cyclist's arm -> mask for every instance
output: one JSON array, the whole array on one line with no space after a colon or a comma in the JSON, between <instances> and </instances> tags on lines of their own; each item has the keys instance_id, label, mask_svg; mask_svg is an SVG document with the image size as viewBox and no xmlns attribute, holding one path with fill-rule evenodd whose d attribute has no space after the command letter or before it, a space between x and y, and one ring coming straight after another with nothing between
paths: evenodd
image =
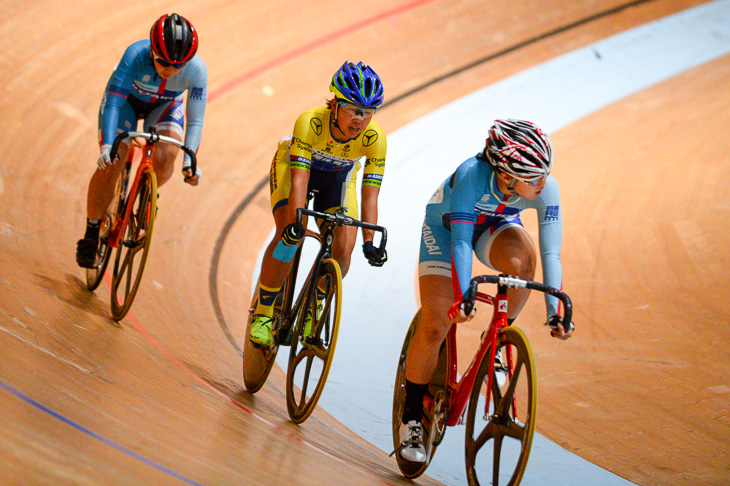
<instances>
[{"instance_id":1,"label":"cyclist's arm","mask_svg":"<svg viewBox=\"0 0 730 486\"><path fill-rule=\"evenodd\" d=\"M380 185L367 185L363 184L361 189L362 201L362 221L377 225L378 217L378 198L380 189ZM373 241L374 237L374 230L363 228L362 227L363 241Z\"/></svg>"},{"instance_id":2,"label":"cyclist's arm","mask_svg":"<svg viewBox=\"0 0 730 486\"><path fill-rule=\"evenodd\" d=\"M296 221L296 209L306 207L306 200L310 171L293 167L290 169L291 187L289 195L289 199L287 207L289 214L288 220L290 223Z\"/></svg>"},{"instance_id":3,"label":"cyclist's arm","mask_svg":"<svg viewBox=\"0 0 730 486\"><path fill-rule=\"evenodd\" d=\"M365 165L364 169L361 189L362 209L362 221L374 224L377 224L378 218L378 208L377 204L380 189L384 175L387 146L386 136L377 123L371 122L366 130L363 134L363 141L365 150ZM374 237L374 231L362 228L363 241L372 241Z\"/></svg>"},{"instance_id":4,"label":"cyclist's arm","mask_svg":"<svg viewBox=\"0 0 730 486\"><path fill-rule=\"evenodd\" d=\"M451 196L451 214L450 219L451 237L452 281L454 291L455 301L463 300L468 289L471 277L473 256L472 240L476 219L475 206L482 196L482 190L486 185L486 180L479 164L473 162L471 158L457 169Z\"/></svg>"},{"instance_id":5,"label":"cyclist's arm","mask_svg":"<svg viewBox=\"0 0 730 486\"><path fill-rule=\"evenodd\" d=\"M291 187L288 201L289 221L292 222L296 220L296 209L306 207L306 200L308 185L311 169L313 139L314 135L311 130L311 109L298 117L292 133L292 138L289 150L290 160Z\"/></svg>"},{"instance_id":6,"label":"cyclist's arm","mask_svg":"<svg viewBox=\"0 0 730 486\"><path fill-rule=\"evenodd\" d=\"M190 84L187 90L186 115L185 144L197 153L202 137L202 131L207 99L207 67L200 57L196 55L191 62L188 68L192 74L190 74ZM190 157L184 153L184 159L183 166L190 166Z\"/></svg>"},{"instance_id":7,"label":"cyclist's arm","mask_svg":"<svg viewBox=\"0 0 730 486\"><path fill-rule=\"evenodd\" d=\"M139 46L135 43L128 47L122 57L119 63L115 68L107 84L102 111L102 119L101 123L102 137L102 144L109 144L113 143L119 121L120 108L126 101L129 95L134 79L133 73L136 71L140 53Z\"/></svg>"},{"instance_id":8,"label":"cyclist's arm","mask_svg":"<svg viewBox=\"0 0 730 486\"><path fill-rule=\"evenodd\" d=\"M560 206L560 196L559 187L556 180L551 175L537 202L539 241L544 283L558 289L562 288L562 268L560 258L562 238L562 212ZM549 294L545 294L546 313L548 318L552 315L559 314L559 300Z\"/></svg>"}]
</instances>

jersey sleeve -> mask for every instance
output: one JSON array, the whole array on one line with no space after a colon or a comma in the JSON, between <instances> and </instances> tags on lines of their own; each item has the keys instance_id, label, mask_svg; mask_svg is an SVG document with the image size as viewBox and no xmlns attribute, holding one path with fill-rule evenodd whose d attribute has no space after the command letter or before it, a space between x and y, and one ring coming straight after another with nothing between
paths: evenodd
<instances>
[{"instance_id":1,"label":"jersey sleeve","mask_svg":"<svg viewBox=\"0 0 730 486\"><path fill-rule=\"evenodd\" d=\"M550 175L538 201L537 211L538 217L539 245L540 249L544 284L560 289L562 288L562 268L560 258L562 239L562 213L560 205L560 195L558 182ZM547 317L558 313L559 300L553 296L544 293Z\"/></svg>"},{"instance_id":2,"label":"jersey sleeve","mask_svg":"<svg viewBox=\"0 0 730 486\"><path fill-rule=\"evenodd\" d=\"M102 144L109 144L113 143L119 120L120 108L127 101L133 81L134 66L139 49L137 45L133 44L127 48L119 63L116 67L107 85L102 112Z\"/></svg>"},{"instance_id":3,"label":"jersey sleeve","mask_svg":"<svg viewBox=\"0 0 730 486\"><path fill-rule=\"evenodd\" d=\"M292 133L292 140L290 148L290 167L293 169L303 169L307 171L311 171L312 159L312 153L315 133L313 127L319 127L320 133L322 129L322 121L313 116L313 110L308 110L298 117ZM318 125L315 120L320 120Z\"/></svg>"},{"instance_id":4,"label":"jersey sleeve","mask_svg":"<svg viewBox=\"0 0 730 486\"><path fill-rule=\"evenodd\" d=\"M373 122L369 126L362 135L362 143L365 150L365 165L363 173L362 186L369 185L380 187L382 183L385 167L385 163L387 147L386 137L381 127Z\"/></svg>"},{"instance_id":5,"label":"jersey sleeve","mask_svg":"<svg viewBox=\"0 0 730 486\"><path fill-rule=\"evenodd\" d=\"M465 297L471 279L473 246L472 241L476 219L475 205L481 197L485 186L485 178L478 164L471 159L459 167L455 173L451 201L450 227L451 233L452 282L454 290L455 302Z\"/></svg>"},{"instance_id":6,"label":"jersey sleeve","mask_svg":"<svg viewBox=\"0 0 730 486\"><path fill-rule=\"evenodd\" d=\"M208 80L207 67L199 56L194 56L195 66L194 74L191 76L187 94L186 111L186 119L185 144L197 153L202 137L202 130L207 101L207 82ZM184 154L184 159L183 166L190 166L190 158L188 154Z\"/></svg>"}]
</instances>

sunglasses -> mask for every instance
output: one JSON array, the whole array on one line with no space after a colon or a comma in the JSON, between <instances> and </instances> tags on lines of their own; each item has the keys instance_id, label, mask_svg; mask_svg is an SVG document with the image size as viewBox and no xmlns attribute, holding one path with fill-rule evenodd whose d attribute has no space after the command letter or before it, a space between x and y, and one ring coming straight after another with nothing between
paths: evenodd
<instances>
[{"instance_id":1,"label":"sunglasses","mask_svg":"<svg viewBox=\"0 0 730 486\"><path fill-rule=\"evenodd\" d=\"M158 64L164 68L168 68L171 67L175 69L181 69L187 64L187 60L186 62L178 63L173 63L169 62L162 58L156 55L153 50L152 54L154 59Z\"/></svg>"},{"instance_id":2,"label":"sunglasses","mask_svg":"<svg viewBox=\"0 0 730 486\"><path fill-rule=\"evenodd\" d=\"M365 109L353 104L344 101L338 100L338 103L341 109L346 112L349 116L354 117L358 116L364 118L366 118L374 115L377 109Z\"/></svg>"},{"instance_id":3,"label":"sunglasses","mask_svg":"<svg viewBox=\"0 0 730 486\"><path fill-rule=\"evenodd\" d=\"M544 175L530 180L520 180L525 184L531 186L537 186L541 184L546 180L547 176L547 174Z\"/></svg>"}]
</instances>

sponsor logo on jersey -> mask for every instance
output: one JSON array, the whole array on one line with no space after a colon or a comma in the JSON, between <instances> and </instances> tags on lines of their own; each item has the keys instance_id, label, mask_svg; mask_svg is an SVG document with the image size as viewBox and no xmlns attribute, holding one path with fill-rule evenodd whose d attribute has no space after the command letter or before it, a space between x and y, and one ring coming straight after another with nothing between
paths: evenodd
<instances>
[{"instance_id":1,"label":"sponsor logo on jersey","mask_svg":"<svg viewBox=\"0 0 730 486\"><path fill-rule=\"evenodd\" d=\"M328 166L336 168L351 168L354 164L354 160L344 157L339 157L314 149L312 152L312 163L319 169L324 166Z\"/></svg>"},{"instance_id":2,"label":"sponsor logo on jersey","mask_svg":"<svg viewBox=\"0 0 730 486\"><path fill-rule=\"evenodd\" d=\"M437 244L436 239L433 235L430 227L424 223L422 229L422 240L427 249L429 255L441 255L443 254L440 248Z\"/></svg>"},{"instance_id":3,"label":"sponsor logo on jersey","mask_svg":"<svg viewBox=\"0 0 730 486\"><path fill-rule=\"evenodd\" d=\"M276 189L278 186L277 182L276 167L276 159L275 157L271 164L270 169L270 192L273 193Z\"/></svg>"},{"instance_id":4,"label":"sponsor logo on jersey","mask_svg":"<svg viewBox=\"0 0 730 486\"><path fill-rule=\"evenodd\" d=\"M157 93L158 87L154 85L148 85L135 81L134 80L133 85L134 90L140 95L155 98L166 101L170 100L174 100L180 93L165 90L165 91L161 93Z\"/></svg>"},{"instance_id":5,"label":"sponsor logo on jersey","mask_svg":"<svg viewBox=\"0 0 730 486\"><path fill-rule=\"evenodd\" d=\"M545 218L544 216L545 221L558 221L559 219L559 206L547 206L546 209L545 214Z\"/></svg>"},{"instance_id":6,"label":"sponsor logo on jersey","mask_svg":"<svg viewBox=\"0 0 730 486\"><path fill-rule=\"evenodd\" d=\"M362 140L363 146L367 147L370 146L376 142L378 138L378 132L372 129L368 129L363 135L363 139Z\"/></svg>"},{"instance_id":7,"label":"sponsor logo on jersey","mask_svg":"<svg viewBox=\"0 0 730 486\"><path fill-rule=\"evenodd\" d=\"M204 89L201 87L195 87L190 90L190 94L189 96L191 100L201 100L203 99Z\"/></svg>"},{"instance_id":8,"label":"sponsor logo on jersey","mask_svg":"<svg viewBox=\"0 0 730 486\"><path fill-rule=\"evenodd\" d=\"M372 165L378 168L384 167L385 163L385 159L384 158L374 159L376 158L371 158L366 161L365 166L367 167Z\"/></svg>"},{"instance_id":9,"label":"sponsor logo on jersey","mask_svg":"<svg viewBox=\"0 0 730 486\"><path fill-rule=\"evenodd\" d=\"M312 145L309 143L301 139L302 138L295 137L292 141L293 144L295 144L297 149L301 151L310 152L312 151Z\"/></svg>"},{"instance_id":10,"label":"sponsor logo on jersey","mask_svg":"<svg viewBox=\"0 0 730 486\"><path fill-rule=\"evenodd\" d=\"M310 122L310 126L316 135L321 135L323 127L323 124L321 119L317 118L312 118Z\"/></svg>"}]
</instances>

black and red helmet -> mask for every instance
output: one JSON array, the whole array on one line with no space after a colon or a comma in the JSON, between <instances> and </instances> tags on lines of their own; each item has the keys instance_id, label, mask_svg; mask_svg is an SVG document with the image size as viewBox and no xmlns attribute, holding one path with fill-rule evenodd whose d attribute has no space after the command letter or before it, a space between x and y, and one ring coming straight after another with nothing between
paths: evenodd
<instances>
[{"instance_id":1,"label":"black and red helmet","mask_svg":"<svg viewBox=\"0 0 730 486\"><path fill-rule=\"evenodd\" d=\"M186 62L193 58L197 51L198 47L198 37L197 32L190 22L180 15L174 13L169 15L162 15L153 25L150 31L150 39L153 52L156 56L170 63L181 64Z\"/></svg>"}]
</instances>

